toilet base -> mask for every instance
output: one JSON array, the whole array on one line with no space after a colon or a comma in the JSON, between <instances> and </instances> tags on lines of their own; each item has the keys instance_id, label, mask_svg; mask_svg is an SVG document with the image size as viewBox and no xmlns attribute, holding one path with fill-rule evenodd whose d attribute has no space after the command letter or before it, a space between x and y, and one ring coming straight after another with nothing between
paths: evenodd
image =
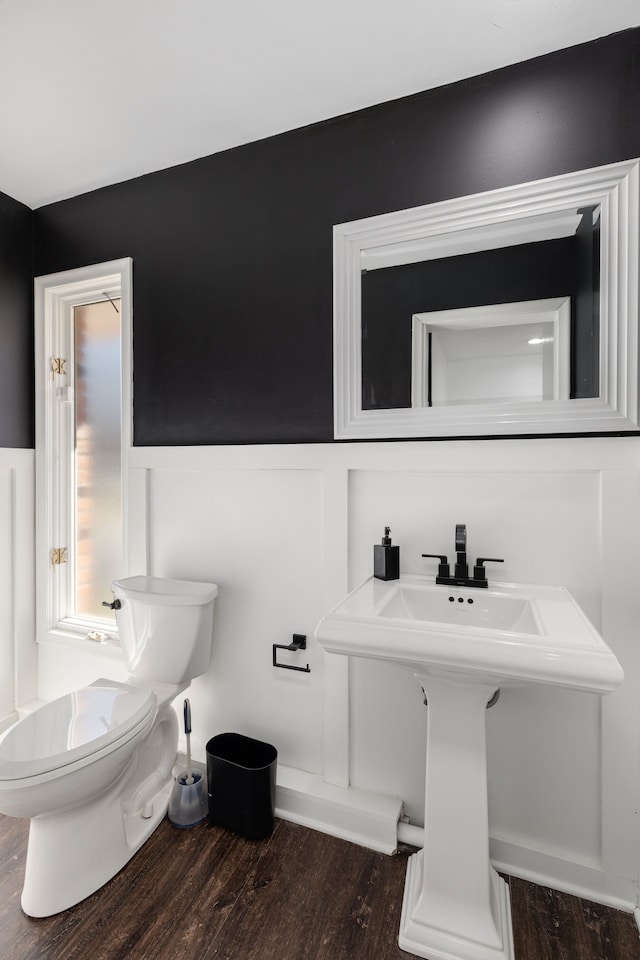
<instances>
[{"instance_id":1,"label":"toilet base","mask_svg":"<svg viewBox=\"0 0 640 960\"><path fill-rule=\"evenodd\" d=\"M108 790L88 803L51 814L36 817L31 820L21 905L26 915L36 918L47 917L72 907L98 890L121 870L154 831L165 816L173 783L172 770L176 755L178 723L173 707L165 707L158 716L150 733L125 771Z\"/></svg>"}]
</instances>

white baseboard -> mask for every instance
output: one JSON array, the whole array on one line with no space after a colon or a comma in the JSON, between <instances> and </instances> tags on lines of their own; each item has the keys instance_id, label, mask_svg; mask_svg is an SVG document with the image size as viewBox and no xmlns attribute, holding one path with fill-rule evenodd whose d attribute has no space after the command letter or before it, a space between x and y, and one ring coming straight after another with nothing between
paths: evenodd
<instances>
[{"instance_id":1,"label":"white baseboard","mask_svg":"<svg viewBox=\"0 0 640 960\"><path fill-rule=\"evenodd\" d=\"M279 767L276 797L276 812L278 816L387 854L395 853L397 846L398 822L402 814L402 801L349 788L341 788L324 783L321 777L291 768ZM640 910L638 906L638 885L635 880L611 875L598 866L580 863L496 838L490 838L490 858L496 869L509 875L630 913L634 913L640 930Z\"/></svg>"},{"instance_id":2,"label":"white baseboard","mask_svg":"<svg viewBox=\"0 0 640 960\"><path fill-rule=\"evenodd\" d=\"M344 788L325 783L321 776L278 764L276 792L276 816L389 855L397 850L399 822L403 812L402 801L352 788ZM562 858L493 836L490 840L490 856L493 866L502 873L633 914L640 932L640 908L638 904L638 884L633 880L608 874L599 867ZM421 828L400 824L400 830L409 827L405 841L421 845ZM179 752L175 768L183 768L186 758ZM194 761L193 765L206 773L206 764Z\"/></svg>"},{"instance_id":3,"label":"white baseboard","mask_svg":"<svg viewBox=\"0 0 640 960\"><path fill-rule=\"evenodd\" d=\"M397 848L397 827L403 808L402 801L352 788L344 788L328 784L318 775L278 764L276 790L276 816L281 818L360 845L388 855L395 853ZM184 769L186 758L183 752L178 752L174 772ZM206 773L206 764L194 760L192 765Z\"/></svg>"},{"instance_id":4,"label":"white baseboard","mask_svg":"<svg viewBox=\"0 0 640 960\"><path fill-rule=\"evenodd\" d=\"M398 824L403 812L402 801L352 788L344 788L325 783L321 776L278 764L276 792L276 816L389 855L396 853L398 838ZM594 865L582 864L497 838L490 838L490 858L496 869L506 874L634 914L640 930L640 910L637 906L638 888L636 881L611 875ZM419 828L413 828L412 843L420 833Z\"/></svg>"},{"instance_id":5,"label":"white baseboard","mask_svg":"<svg viewBox=\"0 0 640 960\"><path fill-rule=\"evenodd\" d=\"M504 840L490 837L490 858L495 868L503 873L630 913L634 913L637 907L638 885L634 880L618 877L607 873L598 867L567 860Z\"/></svg>"},{"instance_id":6,"label":"white baseboard","mask_svg":"<svg viewBox=\"0 0 640 960\"><path fill-rule=\"evenodd\" d=\"M277 766L276 816L389 855L395 853L397 848L397 825L403 809L402 801L352 788L344 788L325 783L320 776L284 766Z\"/></svg>"}]
</instances>

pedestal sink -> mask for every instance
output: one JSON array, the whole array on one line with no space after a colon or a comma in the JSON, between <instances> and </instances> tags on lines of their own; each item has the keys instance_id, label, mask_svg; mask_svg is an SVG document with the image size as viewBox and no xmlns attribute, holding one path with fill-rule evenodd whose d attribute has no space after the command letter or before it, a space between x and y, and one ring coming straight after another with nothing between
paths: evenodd
<instances>
[{"instance_id":1,"label":"pedestal sink","mask_svg":"<svg viewBox=\"0 0 640 960\"><path fill-rule=\"evenodd\" d=\"M400 948L428 960L514 960L508 887L489 863L485 725L486 705L499 687L537 682L602 694L612 691L624 678L619 662L564 587L500 583L487 589L441 586L422 576L404 576L394 581L367 580L321 620L315 632L321 646L332 653L385 660L412 672L425 691L428 705L424 848L409 859L399 935Z\"/></svg>"}]
</instances>

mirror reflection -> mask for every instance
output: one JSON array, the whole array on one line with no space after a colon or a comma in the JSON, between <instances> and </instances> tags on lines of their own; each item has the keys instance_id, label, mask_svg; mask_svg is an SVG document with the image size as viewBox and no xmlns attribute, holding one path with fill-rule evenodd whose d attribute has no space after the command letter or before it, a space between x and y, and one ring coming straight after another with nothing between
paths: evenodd
<instances>
[{"instance_id":1,"label":"mirror reflection","mask_svg":"<svg viewBox=\"0 0 640 960\"><path fill-rule=\"evenodd\" d=\"M463 239L458 231L362 249L360 256L361 272L362 410L591 398L599 397L600 205L594 204L465 229Z\"/></svg>"},{"instance_id":2,"label":"mirror reflection","mask_svg":"<svg viewBox=\"0 0 640 960\"><path fill-rule=\"evenodd\" d=\"M429 407L446 405L514 402L534 402L569 399L570 369L570 297L563 298L414 314L412 330L412 407Z\"/></svg>"}]
</instances>

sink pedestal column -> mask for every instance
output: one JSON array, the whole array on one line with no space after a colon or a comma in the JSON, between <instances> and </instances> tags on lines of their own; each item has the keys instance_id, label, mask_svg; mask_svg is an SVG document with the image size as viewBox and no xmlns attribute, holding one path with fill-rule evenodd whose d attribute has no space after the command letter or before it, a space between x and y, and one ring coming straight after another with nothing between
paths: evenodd
<instances>
[{"instance_id":1,"label":"sink pedestal column","mask_svg":"<svg viewBox=\"0 0 640 960\"><path fill-rule=\"evenodd\" d=\"M409 859L398 942L402 949L428 960L510 960L514 958L508 886L492 867L489 858L485 721L486 705L498 687L486 681L441 679L415 671L427 697L427 754L425 800L425 847Z\"/></svg>"}]
</instances>

